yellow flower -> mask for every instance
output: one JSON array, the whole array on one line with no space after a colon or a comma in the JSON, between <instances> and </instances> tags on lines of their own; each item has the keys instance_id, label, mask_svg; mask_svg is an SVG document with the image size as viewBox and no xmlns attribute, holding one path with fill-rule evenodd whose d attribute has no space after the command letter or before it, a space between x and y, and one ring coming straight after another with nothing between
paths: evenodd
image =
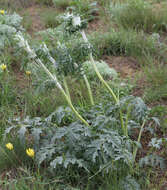
<instances>
[{"instance_id":1,"label":"yellow flower","mask_svg":"<svg viewBox=\"0 0 167 190\"><path fill-rule=\"evenodd\" d=\"M26 71L26 73L25 71L26 75L29 75L27 76L31 75L31 71Z\"/></svg>"},{"instance_id":2,"label":"yellow flower","mask_svg":"<svg viewBox=\"0 0 167 190\"><path fill-rule=\"evenodd\" d=\"M26 153L28 156L33 158L35 154L34 149L28 148L27 150L26 148Z\"/></svg>"},{"instance_id":3,"label":"yellow flower","mask_svg":"<svg viewBox=\"0 0 167 190\"><path fill-rule=\"evenodd\" d=\"M7 149L12 150L13 150L13 144L9 143L7 143L6 146Z\"/></svg>"},{"instance_id":4,"label":"yellow flower","mask_svg":"<svg viewBox=\"0 0 167 190\"><path fill-rule=\"evenodd\" d=\"M5 11L4 10L0 10L0 14L4 15Z\"/></svg>"},{"instance_id":5,"label":"yellow flower","mask_svg":"<svg viewBox=\"0 0 167 190\"><path fill-rule=\"evenodd\" d=\"M1 64L0 67L4 72L7 68L7 66L5 64Z\"/></svg>"}]
</instances>

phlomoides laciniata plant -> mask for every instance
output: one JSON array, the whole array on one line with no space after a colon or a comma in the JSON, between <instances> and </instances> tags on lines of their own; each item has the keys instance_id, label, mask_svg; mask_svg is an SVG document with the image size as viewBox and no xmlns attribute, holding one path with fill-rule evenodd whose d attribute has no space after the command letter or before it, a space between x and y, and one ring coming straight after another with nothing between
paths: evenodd
<instances>
[{"instance_id":1,"label":"phlomoides laciniata plant","mask_svg":"<svg viewBox=\"0 0 167 190\"><path fill-rule=\"evenodd\" d=\"M119 133L129 139L130 130L129 129L130 122L132 126L133 124L133 128L137 126L137 127L141 126L138 139L136 145L140 144L140 141L142 133L148 118L147 117L148 108L140 98L136 98L132 104L131 97L120 99L114 92L103 78L97 67L92 55L92 47L88 40L84 31L84 29L86 26L85 21L82 21L79 16L76 16L72 14L69 14L62 18L65 20L64 25L65 31L71 34L73 34L78 31L87 45L87 53L90 58L90 62L96 74L100 80L109 91L115 101L114 110L112 106L111 111L116 111L117 119L117 125L118 129L115 130L122 131ZM85 120L74 107L71 101L66 81L64 79L64 83L65 91L63 88L56 74L57 73L52 74L41 60L40 58L40 54L48 59L56 69L64 77L70 73L74 73L80 69L88 87L90 97L92 96L91 89L86 77L85 73L83 73L82 66L74 63L65 45L59 44L59 48L58 59L55 61L51 56L48 49L44 43L39 49L36 53L33 49L31 49L27 41L19 31L15 36L15 38L18 42L18 45L26 51L31 61L34 62L34 67L36 65L44 70L47 75L53 80L57 87L61 92L67 101L71 109L77 117L80 120L87 126L92 128L93 124L91 120L85 116ZM97 121L101 121L103 122L98 124L103 127L102 123L105 122L103 115L101 116L97 115ZM133 161L135 161L136 155L138 149L138 145L133 148ZM138 120L138 125L134 122L131 120ZM94 103L92 97L92 106ZM121 126L121 128L118 127ZM118 119L119 116L119 121Z\"/></svg>"}]
</instances>

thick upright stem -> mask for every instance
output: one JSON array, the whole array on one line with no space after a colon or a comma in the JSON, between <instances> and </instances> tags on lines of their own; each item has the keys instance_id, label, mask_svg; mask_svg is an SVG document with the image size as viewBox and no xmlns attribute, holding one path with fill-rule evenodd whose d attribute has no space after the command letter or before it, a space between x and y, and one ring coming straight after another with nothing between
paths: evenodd
<instances>
[{"instance_id":1,"label":"thick upright stem","mask_svg":"<svg viewBox=\"0 0 167 190\"><path fill-rule=\"evenodd\" d=\"M100 80L109 91L111 94L113 98L116 103L119 103L119 101L113 91L107 83L103 78L99 71L98 70L92 55L92 53L90 53L90 58L91 62L93 65L93 67L97 75Z\"/></svg>"},{"instance_id":2,"label":"thick upright stem","mask_svg":"<svg viewBox=\"0 0 167 190\"><path fill-rule=\"evenodd\" d=\"M83 74L83 77L87 87L90 100L92 107L94 104L94 102L92 93L89 82L85 74Z\"/></svg>"},{"instance_id":3,"label":"thick upright stem","mask_svg":"<svg viewBox=\"0 0 167 190\"><path fill-rule=\"evenodd\" d=\"M63 77L63 82L65 89L66 93L68 96L71 102L71 98L69 90L66 79L67 78Z\"/></svg>"},{"instance_id":4,"label":"thick upright stem","mask_svg":"<svg viewBox=\"0 0 167 190\"><path fill-rule=\"evenodd\" d=\"M92 93L90 85L86 75L82 67L81 69L81 73L83 77L86 84L86 88L87 87L90 100L92 107L94 104L94 102ZM78 66L75 62L75 66L78 67Z\"/></svg>"},{"instance_id":5,"label":"thick upright stem","mask_svg":"<svg viewBox=\"0 0 167 190\"><path fill-rule=\"evenodd\" d=\"M146 120L144 120L140 130L137 142L140 143L141 137L143 130ZM133 161L135 162L137 152L138 148L137 146L136 146L133 152Z\"/></svg>"}]
</instances>

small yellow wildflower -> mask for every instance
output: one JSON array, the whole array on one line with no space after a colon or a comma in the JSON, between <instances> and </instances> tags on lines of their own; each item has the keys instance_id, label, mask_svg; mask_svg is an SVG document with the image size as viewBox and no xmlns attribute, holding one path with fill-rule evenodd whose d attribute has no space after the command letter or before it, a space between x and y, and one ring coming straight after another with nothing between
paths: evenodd
<instances>
[{"instance_id":1,"label":"small yellow wildflower","mask_svg":"<svg viewBox=\"0 0 167 190\"><path fill-rule=\"evenodd\" d=\"M0 14L4 15L5 11L4 10L0 10Z\"/></svg>"},{"instance_id":2,"label":"small yellow wildflower","mask_svg":"<svg viewBox=\"0 0 167 190\"><path fill-rule=\"evenodd\" d=\"M7 66L5 64L1 64L0 67L4 72L7 68Z\"/></svg>"},{"instance_id":3,"label":"small yellow wildflower","mask_svg":"<svg viewBox=\"0 0 167 190\"><path fill-rule=\"evenodd\" d=\"M35 154L35 153L34 149L28 148L27 150L26 148L26 153L28 156L33 158Z\"/></svg>"},{"instance_id":4,"label":"small yellow wildflower","mask_svg":"<svg viewBox=\"0 0 167 190\"><path fill-rule=\"evenodd\" d=\"M25 71L26 75L29 75L27 76L31 75L31 71L26 71L26 73Z\"/></svg>"},{"instance_id":5,"label":"small yellow wildflower","mask_svg":"<svg viewBox=\"0 0 167 190\"><path fill-rule=\"evenodd\" d=\"M9 143L7 143L6 146L7 149L12 150L13 150L13 144Z\"/></svg>"}]
</instances>

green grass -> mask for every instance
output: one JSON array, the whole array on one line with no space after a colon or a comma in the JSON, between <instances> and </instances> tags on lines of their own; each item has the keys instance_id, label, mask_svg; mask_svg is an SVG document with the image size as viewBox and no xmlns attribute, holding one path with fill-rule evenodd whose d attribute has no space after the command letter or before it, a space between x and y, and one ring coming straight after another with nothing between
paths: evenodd
<instances>
[{"instance_id":1,"label":"green grass","mask_svg":"<svg viewBox=\"0 0 167 190\"><path fill-rule=\"evenodd\" d=\"M64 11L67 7L71 5L72 0L67 0L69 1L65 0L53 0L53 2L54 6L58 8L59 9L63 9Z\"/></svg>"},{"instance_id":2,"label":"green grass","mask_svg":"<svg viewBox=\"0 0 167 190\"><path fill-rule=\"evenodd\" d=\"M167 66L165 65L161 65L155 64L151 66L145 68L146 81L148 84L145 90L144 94L144 98L149 102L154 102L152 103L159 101L167 100Z\"/></svg>"},{"instance_id":3,"label":"green grass","mask_svg":"<svg viewBox=\"0 0 167 190\"><path fill-rule=\"evenodd\" d=\"M41 5L52 6L53 6L53 0L34 0L36 4L37 3Z\"/></svg>"},{"instance_id":4,"label":"green grass","mask_svg":"<svg viewBox=\"0 0 167 190\"><path fill-rule=\"evenodd\" d=\"M134 29L143 30L147 32L149 32L166 31L167 27L167 14L165 6L158 9L154 10L155 8L149 2L142 0L130 0L126 2L128 3L120 3L112 4L110 11L112 16L111 19L115 19L114 20L118 25L127 29L130 28Z\"/></svg>"},{"instance_id":5,"label":"green grass","mask_svg":"<svg viewBox=\"0 0 167 190\"><path fill-rule=\"evenodd\" d=\"M23 0L4 0L6 1L0 0L0 6L3 7L3 8L9 10L7 11L12 10L16 10L14 11L21 10L23 8L25 8L31 6L33 4L34 0L29 1Z\"/></svg>"},{"instance_id":6,"label":"green grass","mask_svg":"<svg viewBox=\"0 0 167 190\"><path fill-rule=\"evenodd\" d=\"M54 10L48 10L41 13L41 17L42 21L44 24L46 28L53 28L57 27L60 23L57 17L58 15L58 13L56 9Z\"/></svg>"},{"instance_id":7,"label":"green grass","mask_svg":"<svg viewBox=\"0 0 167 190\"><path fill-rule=\"evenodd\" d=\"M145 33L132 30L129 30L122 29L118 30L111 30L110 32L102 33L104 34L99 33L95 33L90 35L90 40L92 43L98 55L101 57L104 55L122 55L126 56L143 57L151 56L154 57L161 57L161 58L166 55L164 54L160 54L160 52L162 52L163 47L158 47L157 44L158 41L151 36L145 34Z\"/></svg>"},{"instance_id":8,"label":"green grass","mask_svg":"<svg viewBox=\"0 0 167 190\"><path fill-rule=\"evenodd\" d=\"M33 22L31 17L28 11L27 12L25 11L23 15L22 14L23 19L22 23L24 28L25 28L26 31L29 31L32 27L32 22Z\"/></svg>"},{"instance_id":9,"label":"green grass","mask_svg":"<svg viewBox=\"0 0 167 190\"><path fill-rule=\"evenodd\" d=\"M34 172L32 172L30 168L23 166L25 167L20 167L16 170L17 169L11 169L6 171L6 177L1 180L0 181L0 188L3 188L3 190L22 190L20 189L29 190L29 189L36 190L40 189L43 190L90 190L94 189L101 190L124 190L124 189L121 184L120 185L121 180L116 179L116 174L115 176L105 177L103 180L100 176L87 182L87 184L82 184L82 179L78 179L78 187L74 187L74 184L66 183L62 183L66 181L60 176L55 175L54 177L52 176L48 176L47 172L43 170L42 172L41 170ZM93 182L97 180L97 184L94 186ZM132 190L134 189L130 189L128 190ZM85 187L81 186L84 185Z\"/></svg>"}]
</instances>

